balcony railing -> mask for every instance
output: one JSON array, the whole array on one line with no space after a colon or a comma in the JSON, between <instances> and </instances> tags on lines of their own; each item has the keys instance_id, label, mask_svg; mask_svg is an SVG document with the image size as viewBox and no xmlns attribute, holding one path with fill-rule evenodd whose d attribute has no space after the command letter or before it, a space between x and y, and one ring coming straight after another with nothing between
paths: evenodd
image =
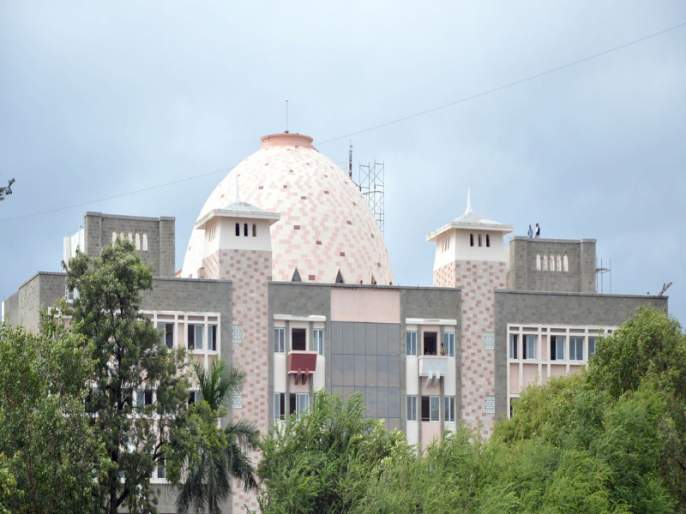
<instances>
[{"instance_id":1,"label":"balcony railing","mask_svg":"<svg viewBox=\"0 0 686 514\"><path fill-rule=\"evenodd\" d=\"M449 357L443 356L420 356L418 360L419 362L419 377L438 378L445 377L448 371Z\"/></svg>"},{"instance_id":2,"label":"balcony railing","mask_svg":"<svg viewBox=\"0 0 686 514\"><path fill-rule=\"evenodd\" d=\"M305 375L309 375L315 373L317 360L317 352L303 351L290 351L288 354L288 374Z\"/></svg>"}]
</instances>

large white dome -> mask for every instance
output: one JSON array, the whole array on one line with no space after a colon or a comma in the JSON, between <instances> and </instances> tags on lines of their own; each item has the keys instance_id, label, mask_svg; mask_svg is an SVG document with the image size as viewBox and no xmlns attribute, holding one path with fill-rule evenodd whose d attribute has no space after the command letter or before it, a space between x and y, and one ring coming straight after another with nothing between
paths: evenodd
<instances>
[{"instance_id":1,"label":"large white dome","mask_svg":"<svg viewBox=\"0 0 686 514\"><path fill-rule=\"evenodd\" d=\"M240 200L281 215L280 220L271 226L273 261L273 281L291 281L296 268L303 282L334 283L339 271L345 283L371 283L374 279L379 285L392 283L392 275L382 235L363 196L347 174L312 146L312 138L303 135L286 133L263 137L260 149L241 162L218 184L205 203L198 218L211 210L224 208L236 199L236 175L240 194ZM184 277L194 276L202 265L203 231L194 228L186 253L182 273Z\"/></svg>"}]
</instances>

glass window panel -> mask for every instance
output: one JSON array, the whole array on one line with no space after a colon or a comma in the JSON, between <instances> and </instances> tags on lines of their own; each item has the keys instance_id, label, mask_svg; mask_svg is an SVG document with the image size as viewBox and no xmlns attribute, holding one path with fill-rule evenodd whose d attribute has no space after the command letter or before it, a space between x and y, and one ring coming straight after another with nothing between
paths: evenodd
<instances>
[{"instance_id":1,"label":"glass window panel","mask_svg":"<svg viewBox=\"0 0 686 514\"><path fill-rule=\"evenodd\" d=\"M406 334L406 355L416 355L417 351L416 349L417 345L417 331L408 331Z\"/></svg>"},{"instance_id":2,"label":"glass window panel","mask_svg":"<svg viewBox=\"0 0 686 514\"><path fill-rule=\"evenodd\" d=\"M323 329L313 329L313 336L314 340L315 350L318 354L323 355L324 353L324 333Z\"/></svg>"},{"instance_id":3,"label":"glass window panel","mask_svg":"<svg viewBox=\"0 0 686 514\"><path fill-rule=\"evenodd\" d=\"M535 335L528 334L524 336L523 359L536 359L537 343L538 337L539 336Z\"/></svg>"},{"instance_id":4,"label":"glass window panel","mask_svg":"<svg viewBox=\"0 0 686 514\"><path fill-rule=\"evenodd\" d=\"M570 348L569 346L570 353L570 357L569 355L570 360L583 360L583 344L584 340L583 336L570 336Z\"/></svg>"},{"instance_id":5,"label":"glass window panel","mask_svg":"<svg viewBox=\"0 0 686 514\"><path fill-rule=\"evenodd\" d=\"M455 422L454 405L454 396L444 396L444 421L449 422Z\"/></svg>"},{"instance_id":6,"label":"glass window panel","mask_svg":"<svg viewBox=\"0 0 686 514\"><path fill-rule=\"evenodd\" d=\"M417 421L417 396L407 396L407 421Z\"/></svg>"},{"instance_id":7,"label":"glass window panel","mask_svg":"<svg viewBox=\"0 0 686 514\"><path fill-rule=\"evenodd\" d=\"M274 329L274 352L281 353L285 352L285 327L278 327Z\"/></svg>"},{"instance_id":8,"label":"glass window panel","mask_svg":"<svg viewBox=\"0 0 686 514\"><path fill-rule=\"evenodd\" d=\"M430 421L439 421L439 402L440 396L430 396Z\"/></svg>"},{"instance_id":9,"label":"glass window panel","mask_svg":"<svg viewBox=\"0 0 686 514\"><path fill-rule=\"evenodd\" d=\"M451 332L446 332L443 336L444 341L443 342L442 355L452 356L451 357L455 355L455 333Z\"/></svg>"},{"instance_id":10,"label":"glass window panel","mask_svg":"<svg viewBox=\"0 0 686 514\"><path fill-rule=\"evenodd\" d=\"M518 357L518 346L519 334L510 334L510 338L509 353L511 359L517 359Z\"/></svg>"},{"instance_id":11,"label":"glass window panel","mask_svg":"<svg viewBox=\"0 0 686 514\"><path fill-rule=\"evenodd\" d=\"M208 349L212 351L217 351L217 325L208 325Z\"/></svg>"},{"instance_id":12,"label":"glass window panel","mask_svg":"<svg viewBox=\"0 0 686 514\"><path fill-rule=\"evenodd\" d=\"M596 337L592 336L588 336L588 354L589 358L593 355L595 354L596 348Z\"/></svg>"}]
</instances>

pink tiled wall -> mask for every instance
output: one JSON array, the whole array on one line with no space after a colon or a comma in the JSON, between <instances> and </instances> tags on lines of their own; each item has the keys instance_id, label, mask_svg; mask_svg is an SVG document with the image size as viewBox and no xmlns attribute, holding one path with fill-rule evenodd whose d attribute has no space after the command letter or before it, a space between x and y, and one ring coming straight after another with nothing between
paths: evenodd
<instances>
[{"instance_id":1,"label":"pink tiled wall","mask_svg":"<svg viewBox=\"0 0 686 514\"><path fill-rule=\"evenodd\" d=\"M434 286L457 287L462 288L462 325L460 333L461 355L460 371L461 383L461 412L462 422L473 428L478 428L484 437L490 436L495 416L484 412L485 397L495 395L494 381L495 377L494 350L484 349L483 339L484 333L493 332L495 328L494 313L494 292L496 288L504 288L506 284L506 262L474 261L456 261L434 271Z\"/></svg>"},{"instance_id":2,"label":"pink tiled wall","mask_svg":"<svg viewBox=\"0 0 686 514\"><path fill-rule=\"evenodd\" d=\"M202 260L207 278L218 278L232 281L232 323L240 326L242 334L241 344L232 344L231 364L246 373L242 393L242 408L232 411L232 419L244 419L253 423L263 435L267 432L269 423L268 412L268 294L267 285L272 273L271 251L233 250L222 250ZM252 511L257 510L257 502L254 493L245 493L239 484L233 484L233 512L245 512L245 506ZM258 455L256 453L250 456L256 464Z\"/></svg>"}]
</instances>

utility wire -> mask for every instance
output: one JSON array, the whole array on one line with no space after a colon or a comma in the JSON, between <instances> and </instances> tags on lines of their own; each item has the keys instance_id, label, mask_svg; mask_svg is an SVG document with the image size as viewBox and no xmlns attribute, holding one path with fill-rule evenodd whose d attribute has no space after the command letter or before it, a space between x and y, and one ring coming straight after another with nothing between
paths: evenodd
<instances>
[{"instance_id":1,"label":"utility wire","mask_svg":"<svg viewBox=\"0 0 686 514\"><path fill-rule=\"evenodd\" d=\"M318 145L329 144L344 139L390 126L442 110L516 86L604 56L661 36L686 26L686 21L684 21L622 44L604 50L545 70L540 72L517 79L477 93L460 98L444 104L439 105L371 126L320 141ZM0 218L0 222L24 219L53 213L137 194L225 172L225 170L217 170L210 172L186 177L173 181L150 186L145 188L125 192L84 202L26 214L12 217Z\"/></svg>"},{"instance_id":2,"label":"utility wire","mask_svg":"<svg viewBox=\"0 0 686 514\"><path fill-rule=\"evenodd\" d=\"M601 57L663 35L686 26L686 21L639 38L575 60L558 66L499 85L495 87L417 112L351 132L320 141L318 145L327 144L351 137L397 124L415 118L442 110L516 86L557 72Z\"/></svg>"},{"instance_id":3,"label":"utility wire","mask_svg":"<svg viewBox=\"0 0 686 514\"><path fill-rule=\"evenodd\" d=\"M219 169L211 172L189 176L172 181L164 183L152 185L144 188L128 191L83 202L26 214L10 217L0 218L0 222L5 221L11 221L35 217L50 214L64 210L68 210L115 199L137 194L179 184L200 178L207 177L227 172L226 169Z\"/></svg>"}]
</instances>

